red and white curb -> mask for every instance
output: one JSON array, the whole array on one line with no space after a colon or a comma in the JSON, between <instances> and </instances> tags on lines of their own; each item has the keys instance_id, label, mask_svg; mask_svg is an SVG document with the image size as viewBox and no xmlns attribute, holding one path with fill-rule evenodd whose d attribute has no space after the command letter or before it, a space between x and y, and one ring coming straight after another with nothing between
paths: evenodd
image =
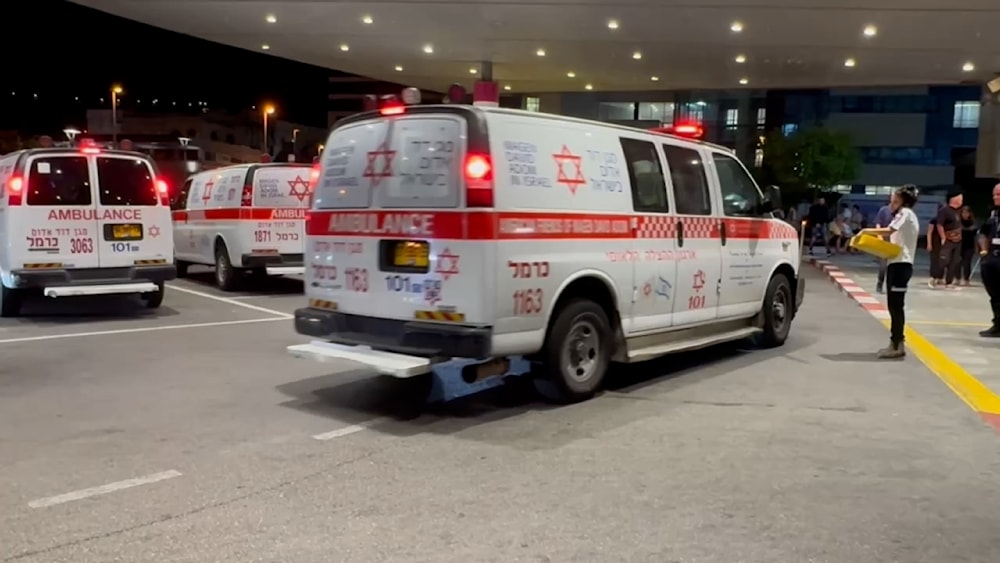
<instances>
[{"instance_id":1,"label":"red and white curb","mask_svg":"<svg viewBox=\"0 0 1000 563\"><path fill-rule=\"evenodd\" d=\"M886 305L882 303L845 274L841 269L829 261L809 257L806 261L825 273L838 288L845 293L859 305L877 319L884 320L890 319Z\"/></svg>"}]
</instances>

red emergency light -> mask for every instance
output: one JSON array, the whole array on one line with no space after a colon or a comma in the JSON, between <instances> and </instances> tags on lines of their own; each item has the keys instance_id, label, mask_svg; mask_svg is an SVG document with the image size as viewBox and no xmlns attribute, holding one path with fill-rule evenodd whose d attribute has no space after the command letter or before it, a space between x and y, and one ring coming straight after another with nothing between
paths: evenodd
<instances>
[{"instance_id":1,"label":"red emergency light","mask_svg":"<svg viewBox=\"0 0 1000 563\"><path fill-rule=\"evenodd\" d=\"M405 104L394 95L383 95L378 100L378 105L380 113L384 116L401 114L405 112Z\"/></svg>"},{"instance_id":2,"label":"red emergency light","mask_svg":"<svg viewBox=\"0 0 1000 563\"><path fill-rule=\"evenodd\" d=\"M79 145L80 151L86 154L97 154L101 152L94 139L89 138L85 138L80 140Z\"/></svg>"},{"instance_id":3,"label":"red emergency light","mask_svg":"<svg viewBox=\"0 0 1000 563\"><path fill-rule=\"evenodd\" d=\"M704 134L704 130L702 126L696 123L682 123L663 127L649 129L654 132L669 134L694 139L698 139L702 138Z\"/></svg>"}]
</instances>

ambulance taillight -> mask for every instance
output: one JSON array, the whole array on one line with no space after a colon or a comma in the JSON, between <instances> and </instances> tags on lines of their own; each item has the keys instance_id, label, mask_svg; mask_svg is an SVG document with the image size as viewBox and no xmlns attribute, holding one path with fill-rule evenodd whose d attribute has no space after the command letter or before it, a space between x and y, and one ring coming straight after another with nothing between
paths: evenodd
<instances>
[{"instance_id":1,"label":"ambulance taillight","mask_svg":"<svg viewBox=\"0 0 1000 563\"><path fill-rule=\"evenodd\" d=\"M158 196L161 203L166 206L170 206L169 186L165 180L161 179L157 179L155 183Z\"/></svg>"},{"instance_id":2,"label":"ambulance taillight","mask_svg":"<svg viewBox=\"0 0 1000 563\"><path fill-rule=\"evenodd\" d=\"M488 154L469 153L466 157L463 170L466 187L466 206L472 208L488 208L494 206L494 188L492 163Z\"/></svg>"},{"instance_id":3,"label":"ambulance taillight","mask_svg":"<svg viewBox=\"0 0 1000 563\"><path fill-rule=\"evenodd\" d=\"M8 200L8 205L13 206L17 206L21 205L24 190L26 186L26 183L22 177L14 176L8 180L7 186Z\"/></svg>"},{"instance_id":4,"label":"ambulance taillight","mask_svg":"<svg viewBox=\"0 0 1000 563\"><path fill-rule=\"evenodd\" d=\"M318 186L321 172L320 164L317 159L313 164L310 170L308 185L308 208L312 208L313 200L315 196L315 192Z\"/></svg>"}]
</instances>

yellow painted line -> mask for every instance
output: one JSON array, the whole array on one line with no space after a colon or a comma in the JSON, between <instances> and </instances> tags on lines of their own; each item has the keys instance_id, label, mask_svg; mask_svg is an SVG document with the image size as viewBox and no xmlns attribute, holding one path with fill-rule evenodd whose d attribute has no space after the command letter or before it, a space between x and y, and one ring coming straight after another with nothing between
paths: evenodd
<instances>
[{"instance_id":1,"label":"yellow painted line","mask_svg":"<svg viewBox=\"0 0 1000 563\"><path fill-rule=\"evenodd\" d=\"M917 331L908 326L905 330L906 344L924 364L973 410L983 414L1000 415L1000 397ZM883 324L888 328L890 322L884 319Z\"/></svg>"},{"instance_id":2,"label":"yellow painted line","mask_svg":"<svg viewBox=\"0 0 1000 563\"><path fill-rule=\"evenodd\" d=\"M926 321L914 320L916 321L907 320L907 323L913 325L938 326L970 327L979 328L988 328L992 325L988 323L979 323L955 321Z\"/></svg>"}]
</instances>

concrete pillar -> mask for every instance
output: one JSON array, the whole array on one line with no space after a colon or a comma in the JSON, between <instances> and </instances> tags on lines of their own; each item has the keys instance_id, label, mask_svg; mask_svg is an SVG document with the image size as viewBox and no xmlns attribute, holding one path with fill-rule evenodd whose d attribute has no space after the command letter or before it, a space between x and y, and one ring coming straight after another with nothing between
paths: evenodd
<instances>
[{"instance_id":1,"label":"concrete pillar","mask_svg":"<svg viewBox=\"0 0 1000 563\"><path fill-rule=\"evenodd\" d=\"M983 87L979 124L979 135L976 156L976 176L982 178L989 178L1000 177L1000 78Z\"/></svg>"},{"instance_id":2,"label":"concrete pillar","mask_svg":"<svg viewBox=\"0 0 1000 563\"><path fill-rule=\"evenodd\" d=\"M745 90L740 92L740 96L737 101L737 126L735 140L735 147L738 158L748 167L753 167L754 159L754 153L756 146L756 115L752 115L752 107L750 91Z\"/></svg>"}]
</instances>

